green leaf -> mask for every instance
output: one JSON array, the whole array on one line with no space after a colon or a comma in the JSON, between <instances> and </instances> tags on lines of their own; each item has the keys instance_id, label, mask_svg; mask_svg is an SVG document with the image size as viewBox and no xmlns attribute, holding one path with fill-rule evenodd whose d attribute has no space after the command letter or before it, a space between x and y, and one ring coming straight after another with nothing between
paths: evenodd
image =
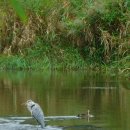
<instances>
[{"instance_id":1,"label":"green leaf","mask_svg":"<svg viewBox=\"0 0 130 130\"><path fill-rule=\"evenodd\" d=\"M10 0L12 6L16 12L17 14L23 22L26 22L27 20L27 16L24 9L18 0Z\"/></svg>"}]
</instances>

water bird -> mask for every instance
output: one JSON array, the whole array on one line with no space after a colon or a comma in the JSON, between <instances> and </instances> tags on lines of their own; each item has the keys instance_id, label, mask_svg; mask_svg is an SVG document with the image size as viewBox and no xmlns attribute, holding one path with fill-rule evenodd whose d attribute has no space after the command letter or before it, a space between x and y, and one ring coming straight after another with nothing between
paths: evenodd
<instances>
[{"instance_id":1,"label":"water bird","mask_svg":"<svg viewBox=\"0 0 130 130\"><path fill-rule=\"evenodd\" d=\"M41 128L44 128L45 127L44 118L44 114L40 106L38 106L40 105L31 100L27 100L24 104L27 106L27 110L28 109L32 116L33 117L35 118L37 122L41 125Z\"/></svg>"},{"instance_id":2,"label":"water bird","mask_svg":"<svg viewBox=\"0 0 130 130\"><path fill-rule=\"evenodd\" d=\"M91 114L90 115L90 110L88 110L87 113L82 113L77 115L78 117L83 118L91 118L95 116Z\"/></svg>"}]
</instances>

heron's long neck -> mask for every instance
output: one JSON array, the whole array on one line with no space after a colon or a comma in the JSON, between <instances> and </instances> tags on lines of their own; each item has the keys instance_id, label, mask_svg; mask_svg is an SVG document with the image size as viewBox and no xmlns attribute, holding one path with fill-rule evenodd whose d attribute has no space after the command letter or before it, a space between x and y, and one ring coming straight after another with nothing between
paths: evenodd
<instances>
[{"instance_id":1,"label":"heron's long neck","mask_svg":"<svg viewBox=\"0 0 130 130\"><path fill-rule=\"evenodd\" d=\"M88 117L90 114L89 109L88 111Z\"/></svg>"},{"instance_id":2,"label":"heron's long neck","mask_svg":"<svg viewBox=\"0 0 130 130\"><path fill-rule=\"evenodd\" d=\"M31 110L35 105L34 103L31 107Z\"/></svg>"}]
</instances>

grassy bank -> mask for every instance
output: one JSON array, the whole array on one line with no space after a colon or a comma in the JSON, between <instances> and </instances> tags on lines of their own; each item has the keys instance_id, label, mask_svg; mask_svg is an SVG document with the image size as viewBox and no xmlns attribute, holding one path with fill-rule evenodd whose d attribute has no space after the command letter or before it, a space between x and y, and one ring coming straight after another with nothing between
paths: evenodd
<instances>
[{"instance_id":1,"label":"grassy bank","mask_svg":"<svg viewBox=\"0 0 130 130\"><path fill-rule=\"evenodd\" d=\"M2 2L0 3L1 9L1 15L0 30L1 28L0 37L0 50L1 54L0 61L0 68L3 69L75 69L73 70L82 69L93 69L97 71L100 70L107 72L117 72L120 74L125 74L129 75L130 71L130 4L129 0L95 0L80 0L60 0L62 1L56 0L51 1L45 0L29 0L23 1L21 0L21 4L27 15L26 22L22 22L18 14L19 14L17 9L14 10L9 3Z\"/></svg>"},{"instance_id":2,"label":"grassy bank","mask_svg":"<svg viewBox=\"0 0 130 130\"><path fill-rule=\"evenodd\" d=\"M17 70L15 69L22 70L44 70L49 69L56 70L54 69L63 70L71 70L84 69L88 66L85 65L87 65L82 57L79 53L77 49L72 47L73 46L68 46L68 47L60 45L58 46L52 47L50 44L44 43L40 40L38 40L36 44L34 44L31 48L27 48L23 50L22 51L19 55L19 53L14 55L1 55L0 60L0 69L3 70L13 70L11 69Z\"/></svg>"},{"instance_id":3,"label":"grassy bank","mask_svg":"<svg viewBox=\"0 0 130 130\"><path fill-rule=\"evenodd\" d=\"M80 54L78 49L73 47L74 46L64 46L60 45L55 47L55 48L49 45L51 44L42 43L42 41L37 41L40 42L34 45L30 48L27 48L22 51L22 53L13 55L4 55L2 54L0 58L0 70L36 70L40 71L47 70L72 70L81 70L90 72L91 71L99 72L103 72L110 75L114 76L116 74L120 74L118 75L129 77L130 75L130 56L127 56L119 60L111 62L112 63L106 64L100 62L94 61L93 62L93 58L85 60L84 59L81 54Z\"/></svg>"}]
</instances>

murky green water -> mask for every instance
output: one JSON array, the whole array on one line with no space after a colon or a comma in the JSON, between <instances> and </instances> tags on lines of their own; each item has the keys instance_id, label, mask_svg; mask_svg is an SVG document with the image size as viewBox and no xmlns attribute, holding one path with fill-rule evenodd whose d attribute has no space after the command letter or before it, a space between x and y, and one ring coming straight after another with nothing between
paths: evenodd
<instances>
[{"instance_id":1,"label":"murky green water","mask_svg":"<svg viewBox=\"0 0 130 130\"><path fill-rule=\"evenodd\" d=\"M130 80L125 78L111 77L101 74L90 73L84 72L1 72L0 75L0 130L17 129L15 130L37 129L38 126L34 120L29 118L30 114L26 108L21 104L27 100L31 99L39 103L43 110L46 118L47 130L52 129L79 130L130 130L130 84ZM83 118L85 119L78 118L74 118L79 114L83 113L87 113L88 108L91 111L89 112L95 116L92 118Z\"/></svg>"}]
</instances>

